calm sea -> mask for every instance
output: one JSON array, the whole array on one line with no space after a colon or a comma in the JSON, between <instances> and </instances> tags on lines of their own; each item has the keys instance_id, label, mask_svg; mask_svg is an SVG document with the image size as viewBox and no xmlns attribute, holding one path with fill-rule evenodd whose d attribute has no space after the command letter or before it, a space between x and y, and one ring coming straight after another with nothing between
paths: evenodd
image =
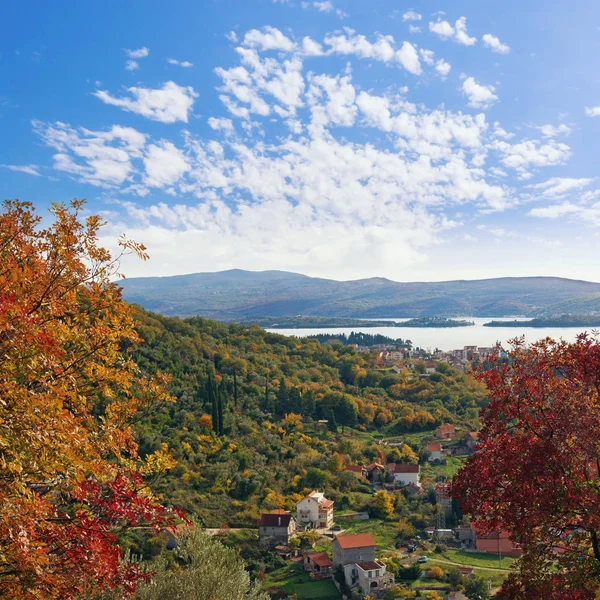
<instances>
[{"instance_id":1,"label":"calm sea","mask_svg":"<svg viewBox=\"0 0 600 600\"><path fill-rule=\"evenodd\" d=\"M548 336L557 339L561 338L567 341L574 341L577 335L583 331L591 331L592 328L563 327L551 328L537 328L517 327L495 328L483 327L483 323L493 320L502 321L512 321L516 318L501 318L495 317L483 318L461 317L467 320L475 322L474 326L454 328L416 328L390 327L369 327L294 329L267 329L273 332L291 336L303 337L320 333L344 333L349 334L353 331L384 335L394 339L400 338L412 340L413 346L431 350L438 348L444 351L461 348L467 345L491 346L498 342L504 345L512 338L524 335L527 342L531 342ZM400 323L408 319L391 317L374 320L387 320ZM521 318L515 320L526 321L529 319Z\"/></svg>"}]
</instances>

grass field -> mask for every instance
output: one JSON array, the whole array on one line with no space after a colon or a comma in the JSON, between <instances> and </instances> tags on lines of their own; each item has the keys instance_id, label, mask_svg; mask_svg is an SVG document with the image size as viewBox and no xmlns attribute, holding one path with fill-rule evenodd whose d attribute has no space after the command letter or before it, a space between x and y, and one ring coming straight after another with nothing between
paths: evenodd
<instances>
[{"instance_id":1,"label":"grass field","mask_svg":"<svg viewBox=\"0 0 600 600\"><path fill-rule=\"evenodd\" d=\"M378 519L370 519L365 521L349 521L344 534L352 534L371 533L375 539L377 552L395 550L395 543L397 535L394 522L388 522Z\"/></svg>"},{"instance_id":2,"label":"grass field","mask_svg":"<svg viewBox=\"0 0 600 600\"><path fill-rule=\"evenodd\" d=\"M291 564L266 575L263 584L265 590L273 593L278 589L289 595L295 594L299 600L341 600L341 595L331 579L318 580L312 580L309 575L305 572L300 564Z\"/></svg>"},{"instance_id":3,"label":"grass field","mask_svg":"<svg viewBox=\"0 0 600 600\"><path fill-rule=\"evenodd\" d=\"M484 553L470 552L466 552L459 550L453 550L449 549L441 553L435 553L431 552L427 553L431 558L437 558L441 560L446 560L462 566L472 566L495 569L502 569L511 570L518 559L510 557L503 557L500 562L498 555Z\"/></svg>"}]
</instances>

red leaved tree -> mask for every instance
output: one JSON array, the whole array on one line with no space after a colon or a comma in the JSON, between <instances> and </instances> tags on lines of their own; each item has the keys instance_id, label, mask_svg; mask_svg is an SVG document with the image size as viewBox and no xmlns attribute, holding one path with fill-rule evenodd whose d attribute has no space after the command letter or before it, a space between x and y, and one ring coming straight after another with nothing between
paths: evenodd
<instances>
[{"instance_id":1,"label":"red leaved tree","mask_svg":"<svg viewBox=\"0 0 600 600\"><path fill-rule=\"evenodd\" d=\"M155 403L172 400L165 387L167 379L161 375L151 378L140 372L125 349L139 339L134 328L133 309L122 300L118 286L110 281L116 276L120 259L97 245L97 235L102 223L99 217L89 217L81 223L82 202L52 206L53 223L44 229L29 203L5 202L0 213L0 596L4 599L69 599L107 588L121 588L126 593L134 590L136 581L145 576L134 563L124 561L118 535L129 527L149 526L158 529L173 523L174 513L165 509L149 492L144 477L174 465L166 449L141 461L131 427L132 418ZM143 246L121 239L122 250L146 257Z\"/></svg>"},{"instance_id":2,"label":"red leaved tree","mask_svg":"<svg viewBox=\"0 0 600 600\"><path fill-rule=\"evenodd\" d=\"M594 597L600 585L600 404L600 344L594 336L580 335L575 343L558 342L548 339L526 346L522 340L514 341L507 360L494 360L490 369L478 373L489 389L490 404L482 411L483 427L479 435L478 449L453 480L452 493L461 503L463 511L470 514L475 527L485 532L505 530L524 548L518 571L507 580L499 597L508 598L584 600Z\"/></svg>"}]
</instances>

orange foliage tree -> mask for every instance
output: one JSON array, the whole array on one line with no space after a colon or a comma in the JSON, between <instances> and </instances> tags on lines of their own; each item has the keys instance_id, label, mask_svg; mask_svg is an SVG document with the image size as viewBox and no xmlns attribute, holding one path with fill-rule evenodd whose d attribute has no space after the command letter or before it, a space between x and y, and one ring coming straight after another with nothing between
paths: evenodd
<instances>
[{"instance_id":1,"label":"orange foliage tree","mask_svg":"<svg viewBox=\"0 0 600 600\"><path fill-rule=\"evenodd\" d=\"M70 599L106 588L120 588L125 594L134 591L137 579L145 577L136 564L126 561L117 540L120 533L130 527L150 526L158 529L173 523L176 514L164 508L148 491L146 477L171 467L173 462L166 449L140 460L131 425L133 418L156 403L170 401L165 376L146 377L128 355L127 347L139 339L134 329L133 308L122 300L119 287L111 282L118 274L120 255L133 252L145 260L145 247L121 238L121 254L116 258L97 244L101 219L95 215L81 222L82 201L74 201L68 206L56 204L52 206L53 223L44 229L31 204L7 200L0 214L0 596L4 599Z\"/></svg>"}]
</instances>

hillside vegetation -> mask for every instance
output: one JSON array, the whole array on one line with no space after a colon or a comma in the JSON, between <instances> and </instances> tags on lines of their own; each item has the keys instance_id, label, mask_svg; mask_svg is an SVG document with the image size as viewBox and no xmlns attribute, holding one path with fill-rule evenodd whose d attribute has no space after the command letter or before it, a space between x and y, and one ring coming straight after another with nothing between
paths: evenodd
<instances>
[{"instance_id":1,"label":"hillside vegetation","mask_svg":"<svg viewBox=\"0 0 600 600\"><path fill-rule=\"evenodd\" d=\"M200 273L170 277L134 278L123 282L124 296L128 301L138 303L148 309L167 315L191 316L196 315L223 320L232 320L304 316L375 318L445 316L499 316L522 315L545 316L559 313L557 306L565 306L581 299L587 306L597 306L597 299L600 294L600 284L552 277L504 278L481 280L414 283L401 283L379 278L342 282L280 271L253 272L240 270L231 270L214 273ZM576 312L563 309L559 312Z\"/></svg>"},{"instance_id":2,"label":"hillside vegetation","mask_svg":"<svg viewBox=\"0 0 600 600\"><path fill-rule=\"evenodd\" d=\"M267 332L256 326L225 324L196 317L184 320L138 311L138 330L145 342L134 347L133 356L142 369L150 373L160 369L174 376L169 389L178 400L144 416L137 426L142 454L150 453L167 445L179 464L156 484L156 492L200 518L200 522L209 527L254 525L261 510L282 506L290 509L307 489L321 488L342 506L358 508L365 498L360 496L361 484L350 474L344 472L344 465L400 459L374 442L376 436L427 434L443 421L476 426L480 407L485 401L485 388L473 378L440 363L438 371L425 379L407 370L399 374L380 366L378 353L362 353L338 343L322 344L314 339L300 339Z\"/></svg>"}]
</instances>

